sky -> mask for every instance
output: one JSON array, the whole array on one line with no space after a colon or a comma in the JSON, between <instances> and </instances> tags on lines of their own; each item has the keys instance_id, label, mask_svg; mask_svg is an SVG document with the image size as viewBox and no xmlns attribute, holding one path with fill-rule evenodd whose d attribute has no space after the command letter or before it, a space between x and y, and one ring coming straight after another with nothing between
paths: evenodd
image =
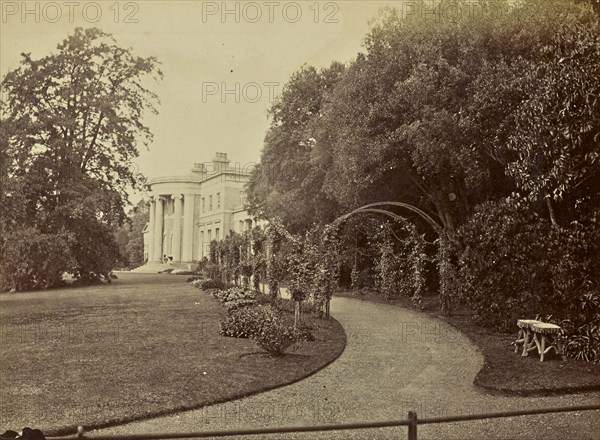
<instances>
[{"instance_id":1,"label":"sky","mask_svg":"<svg viewBox=\"0 0 600 440\"><path fill-rule=\"evenodd\" d=\"M158 116L147 114L144 121L155 136L147 152L143 147L135 163L146 177L187 174L195 162L209 162L217 151L228 153L232 163L246 164L259 162L265 134L269 126L268 109L291 75L304 64L327 68L333 61L349 62L360 52L372 18L376 17L380 8L386 6L403 7L400 1L197 1L86 1L66 0L30 2L0 0L0 73L1 77L19 65L21 52L30 52L35 59L56 51L56 46L77 27L97 27L113 35L120 47L131 47L138 56L155 56L160 62L165 79L151 86L161 100ZM133 202L142 195L132 195Z\"/></svg>"}]
</instances>

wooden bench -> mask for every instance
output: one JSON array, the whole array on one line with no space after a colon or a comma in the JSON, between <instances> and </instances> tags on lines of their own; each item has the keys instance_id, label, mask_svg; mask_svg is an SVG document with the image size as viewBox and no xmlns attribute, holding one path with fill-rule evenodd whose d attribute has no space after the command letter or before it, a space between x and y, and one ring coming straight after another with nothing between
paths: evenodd
<instances>
[{"instance_id":1,"label":"wooden bench","mask_svg":"<svg viewBox=\"0 0 600 440\"><path fill-rule=\"evenodd\" d=\"M521 319L516 322L519 330L516 340L512 343L515 347L515 353L518 353L520 344L522 344L522 356L528 356L530 351L537 349L541 361L543 361L546 353L553 349L559 355L565 360L564 349L562 341L560 337L561 333L561 327L554 324L546 323L536 320Z\"/></svg>"}]
</instances>

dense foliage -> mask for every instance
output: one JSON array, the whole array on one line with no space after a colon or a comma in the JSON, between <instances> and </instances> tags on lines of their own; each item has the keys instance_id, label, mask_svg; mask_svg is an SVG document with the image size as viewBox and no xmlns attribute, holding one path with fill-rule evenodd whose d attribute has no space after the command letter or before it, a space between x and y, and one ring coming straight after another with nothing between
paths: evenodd
<instances>
[{"instance_id":1,"label":"dense foliage","mask_svg":"<svg viewBox=\"0 0 600 440\"><path fill-rule=\"evenodd\" d=\"M419 235L412 224L403 222L402 228L398 232L400 237L393 232L390 225L386 223L379 234L376 243L376 247L379 253L375 263L376 281L378 289L386 298L390 299L399 296L411 297L415 306L420 307L425 284L425 277L424 268L427 257L425 250L425 243L423 237Z\"/></svg>"},{"instance_id":2,"label":"dense foliage","mask_svg":"<svg viewBox=\"0 0 600 440\"><path fill-rule=\"evenodd\" d=\"M303 239L294 252L302 257L291 273L295 293L303 298L307 273L320 273L308 255L315 252L309 234L362 205L380 201L401 201L419 209L440 225L440 232L412 212L400 212L415 230L406 236L396 224L387 236L380 236L381 221L373 223L360 216L365 228L341 226L339 265L329 279L346 277L354 287L376 285L385 296L415 295L416 302L426 288L439 291L442 312L448 313L462 301L476 312L484 325L512 331L515 318L542 316L560 324L566 331L570 356L599 361L598 239L600 204L600 39L597 16L590 1L563 0L470 2L449 20L388 8L373 23L362 52L345 67L337 63L320 71L306 65L290 78L279 101L272 108L272 124L265 141L262 159L249 184L249 199L256 213L271 221L280 215L283 227ZM269 264L272 281L279 281L276 263Z\"/></svg>"},{"instance_id":3,"label":"dense foliage","mask_svg":"<svg viewBox=\"0 0 600 440\"><path fill-rule=\"evenodd\" d=\"M127 187L141 188L145 182L132 161L138 154L138 144L147 145L153 137L141 120L145 110L154 111L155 96L145 85L145 77L161 77L155 58L141 58L116 45L111 36L99 30L78 28L59 45L57 52L36 60L24 53L20 67L7 73L2 82L3 92L0 145L2 164L0 168L2 187L0 201L3 211L0 220L0 244L4 253L19 246L13 240L25 233L35 237L40 246L34 262L27 253L11 254L12 264L29 269L33 281L25 288L45 288L56 284L60 279L42 274L51 259L55 270L67 271L82 281L106 280L120 256L113 233L124 220ZM3 282L2 289L24 289L22 282L14 278L6 259L0 261ZM64 257L56 258L55 242L60 242Z\"/></svg>"},{"instance_id":4,"label":"dense foliage","mask_svg":"<svg viewBox=\"0 0 600 440\"><path fill-rule=\"evenodd\" d=\"M34 228L26 228L13 231L3 238L4 244L0 250L0 258L2 270L0 274L0 286L17 290L26 290L36 288L46 288L60 284L65 268L71 268L76 264L70 252L73 240L72 236L66 233L56 234L42 234Z\"/></svg>"}]
</instances>

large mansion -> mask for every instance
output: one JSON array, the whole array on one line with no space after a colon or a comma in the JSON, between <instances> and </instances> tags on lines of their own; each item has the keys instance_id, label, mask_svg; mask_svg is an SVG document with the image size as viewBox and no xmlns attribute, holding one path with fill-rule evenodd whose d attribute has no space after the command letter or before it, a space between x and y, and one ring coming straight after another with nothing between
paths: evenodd
<instances>
[{"instance_id":1,"label":"large mansion","mask_svg":"<svg viewBox=\"0 0 600 440\"><path fill-rule=\"evenodd\" d=\"M156 263L168 261L174 264L188 267L209 255L209 245L212 240L220 240L231 231L241 232L258 224L258 220L250 217L245 207L245 185L248 181L251 169L239 166L231 166L226 153L216 153L212 163L196 163L190 174L179 176L158 177L149 181L151 199L149 221L143 232L144 242L144 257L147 263Z\"/></svg>"}]
</instances>

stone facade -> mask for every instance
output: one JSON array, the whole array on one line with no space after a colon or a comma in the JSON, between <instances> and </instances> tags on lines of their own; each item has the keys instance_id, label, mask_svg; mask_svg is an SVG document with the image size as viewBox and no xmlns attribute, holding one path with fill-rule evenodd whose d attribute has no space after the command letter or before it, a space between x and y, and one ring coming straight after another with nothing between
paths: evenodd
<instances>
[{"instance_id":1,"label":"stone facade","mask_svg":"<svg viewBox=\"0 0 600 440\"><path fill-rule=\"evenodd\" d=\"M246 169L240 166L231 166L226 153L217 153L212 163L197 163L188 175L152 178L149 182L151 198L149 221L144 231L144 255L146 263L163 263L167 261L178 266L190 268L209 254L209 245L212 240L220 240L231 231L241 232L262 222L250 216L245 208L245 185L248 181L251 168Z\"/></svg>"}]
</instances>

